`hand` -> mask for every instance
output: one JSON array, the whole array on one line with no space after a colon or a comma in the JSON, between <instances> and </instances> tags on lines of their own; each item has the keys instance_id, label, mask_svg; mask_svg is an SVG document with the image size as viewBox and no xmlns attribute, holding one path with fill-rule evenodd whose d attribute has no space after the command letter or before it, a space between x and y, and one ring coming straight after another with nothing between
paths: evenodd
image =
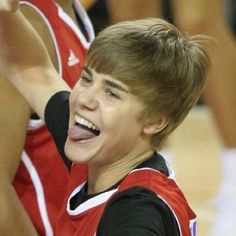
<instances>
[{"instance_id":1,"label":"hand","mask_svg":"<svg viewBox=\"0 0 236 236\"><path fill-rule=\"evenodd\" d=\"M0 0L0 12L14 12L18 9L19 1L20 0Z\"/></svg>"}]
</instances>

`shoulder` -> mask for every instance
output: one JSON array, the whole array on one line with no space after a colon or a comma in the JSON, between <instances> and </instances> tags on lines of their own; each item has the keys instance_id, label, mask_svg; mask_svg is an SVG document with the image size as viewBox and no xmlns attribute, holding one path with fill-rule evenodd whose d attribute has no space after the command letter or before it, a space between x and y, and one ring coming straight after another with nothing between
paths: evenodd
<instances>
[{"instance_id":1,"label":"shoulder","mask_svg":"<svg viewBox=\"0 0 236 236\"><path fill-rule=\"evenodd\" d=\"M29 20L32 26L36 29L37 29L38 34L40 35L43 40L45 39L47 35L50 35L48 31L46 23L45 18L43 18L43 14L42 9L32 4L25 4L23 0L20 5L20 9L23 14L27 20Z\"/></svg>"},{"instance_id":2,"label":"shoulder","mask_svg":"<svg viewBox=\"0 0 236 236\"><path fill-rule=\"evenodd\" d=\"M70 92L66 91L62 91L53 95L49 100L46 106L44 114L45 114L44 120L49 131L52 136L57 147L67 167L70 168L72 162L68 160L64 152L64 146L66 141L69 119L69 98Z\"/></svg>"},{"instance_id":3,"label":"shoulder","mask_svg":"<svg viewBox=\"0 0 236 236\"><path fill-rule=\"evenodd\" d=\"M57 56L55 50L55 43L53 38L52 37L51 30L53 27L51 20L48 19L53 16L49 16L51 15L45 13L46 3L43 9L41 6L43 4L40 4L36 6L34 2L29 1L22 1L20 5L21 12L23 13L25 17L31 24L37 32L44 43L49 53L51 59L55 67L57 68ZM50 3L50 8L48 5L46 10L50 9L51 13L49 14L54 15L55 15L55 11L56 10L52 11L52 6L56 5L55 4L49 1L47 1L47 5ZM49 27L50 24L50 29Z\"/></svg>"},{"instance_id":4,"label":"shoulder","mask_svg":"<svg viewBox=\"0 0 236 236\"><path fill-rule=\"evenodd\" d=\"M54 127L65 127L63 128L67 129L67 127L69 119L69 100L70 92L66 91L62 91L55 93L49 100L45 108L45 116L44 118L47 126L49 130L55 130ZM55 129L58 130L60 129Z\"/></svg>"},{"instance_id":5,"label":"shoulder","mask_svg":"<svg viewBox=\"0 0 236 236\"><path fill-rule=\"evenodd\" d=\"M146 235L144 236L153 235L172 235L179 235L178 230L177 223L172 213L167 205L153 192L145 188L141 187L132 187L116 194L110 201L106 207L98 229L98 235L112 235L116 236L121 235L123 236L128 235Z\"/></svg>"}]
</instances>

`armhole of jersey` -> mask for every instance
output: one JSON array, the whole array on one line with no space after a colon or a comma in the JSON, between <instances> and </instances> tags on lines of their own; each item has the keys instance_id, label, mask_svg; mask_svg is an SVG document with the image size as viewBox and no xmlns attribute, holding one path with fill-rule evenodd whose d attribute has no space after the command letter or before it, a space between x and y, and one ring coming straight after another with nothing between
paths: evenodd
<instances>
[{"instance_id":1,"label":"armhole of jersey","mask_svg":"<svg viewBox=\"0 0 236 236\"><path fill-rule=\"evenodd\" d=\"M94 40L95 36L94 27L93 29L92 23L87 13L83 7L79 0L74 0L74 3L73 3L76 10L83 23L85 27L86 31L88 34L89 43L90 43Z\"/></svg>"},{"instance_id":2,"label":"armhole of jersey","mask_svg":"<svg viewBox=\"0 0 236 236\"><path fill-rule=\"evenodd\" d=\"M90 44L86 39L82 32L80 31L75 23L69 16L70 15L67 15L59 5L57 5L58 9L58 13L60 18L71 28L80 40L81 43L85 49L88 49L90 45Z\"/></svg>"},{"instance_id":3,"label":"armhole of jersey","mask_svg":"<svg viewBox=\"0 0 236 236\"><path fill-rule=\"evenodd\" d=\"M62 77L62 64L61 57L58 44L56 38L56 37L50 23L47 18L44 14L39 8L32 4L26 1L20 1L20 5L25 5L30 7L36 11L42 18L44 22L48 28L50 34L53 41L57 57L58 65L58 72Z\"/></svg>"},{"instance_id":4,"label":"armhole of jersey","mask_svg":"<svg viewBox=\"0 0 236 236\"><path fill-rule=\"evenodd\" d=\"M62 64L61 57L57 41L53 30L48 20L41 10L39 8L32 4L26 1L22 1L24 0L20 1L20 5L25 6L23 5L30 7L36 11L42 18L44 22L48 28L50 34L55 48L58 64L58 72L60 75L61 78L62 76ZM39 120L30 119L28 125L28 130L34 130L39 128L43 126L44 125L43 121L39 119Z\"/></svg>"},{"instance_id":5,"label":"armhole of jersey","mask_svg":"<svg viewBox=\"0 0 236 236\"><path fill-rule=\"evenodd\" d=\"M172 213L177 223L179 231L180 236L184 236L183 235L180 223L177 216L176 215L174 211L170 205L169 205L167 201L159 195L156 196L161 199L168 207ZM194 218L190 220L189 223L189 227L191 235L192 236L196 236L196 225L197 221L196 218Z\"/></svg>"},{"instance_id":6,"label":"armhole of jersey","mask_svg":"<svg viewBox=\"0 0 236 236\"><path fill-rule=\"evenodd\" d=\"M157 194L157 197L163 201L168 207L172 213L177 223L180 235L181 236L182 236L182 232L180 224L178 218L175 213L174 211L168 203L164 198ZM140 169L135 169L129 173L131 173L136 171L145 170L151 170L161 173L160 171L147 167ZM168 176L167 178L173 179L175 182L175 180L172 175Z\"/></svg>"},{"instance_id":7,"label":"armhole of jersey","mask_svg":"<svg viewBox=\"0 0 236 236\"><path fill-rule=\"evenodd\" d=\"M172 213L177 223L180 235L181 236L182 236L182 232L181 228L180 223L174 211L164 198L163 198L159 195L156 196L163 201L168 207Z\"/></svg>"},{"instance_id":8,"label":"armhole of jersey","mask_svg":"<svg viewBox=\"0 0 236 236\"><path fill-rule=\"evenodd\" d=\"M174 209L171 206L161 195L157 194L156 195L157 197L163 201L170 210L172 213L177 223L179 231L180 236L183 236L181 225L177 216L175 213ZM196 217L189 221L189 227L191 234L191 236L196 236ZM131 173L136 172L144 170L150 170L155 171L161 173L161 172L152 168L148 167L143 167L145 168L135 169L130 172ZM172 175L167 177L168 178L173 180L177 186L179 186L178 185Z\"/></svg>"}]
</instances>

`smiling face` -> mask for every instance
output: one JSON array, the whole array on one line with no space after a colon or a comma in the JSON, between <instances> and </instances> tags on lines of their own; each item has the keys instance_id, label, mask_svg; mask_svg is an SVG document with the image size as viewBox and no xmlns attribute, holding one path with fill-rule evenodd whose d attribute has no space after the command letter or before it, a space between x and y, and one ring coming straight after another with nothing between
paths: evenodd
<instances>
[{"instance_id":1,"label":"smiling face","mask_svg":"<svg viewBox=\"0 0 236 236\"><path fill-rule=\"evenodd\" d=\"M107 75L97 73L86 66L83 70L81 78L73 90L70 99L70 118L68 136L65 147L66 154L72 161L79 162L91 163L99 165L111 164L125 157L134 157L150 149L149 141L143 132L143 125L138 119L143 108L143 106L134 95L130 94L128 87L121 82Z\"/></svg>"}]
</instances>

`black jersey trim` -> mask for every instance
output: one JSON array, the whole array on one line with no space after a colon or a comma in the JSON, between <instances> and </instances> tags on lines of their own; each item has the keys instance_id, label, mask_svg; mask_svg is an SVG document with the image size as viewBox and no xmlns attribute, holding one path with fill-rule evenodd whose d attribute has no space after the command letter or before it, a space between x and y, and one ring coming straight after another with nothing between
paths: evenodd
<instances>
[{"instance_id":1,"label":"black jersey trim","mask_svg":"<svg viewBox=\"0 0 236 236\"><path fill-rule=\"evenodd\" d=\"M55 143L61 155L64 162L68 169L70 169L72 163L66 156L64 152L64 146L66 141L67 135L68 126L69 118L69 100L70 92L66 91L61 91L56 93L49 99L49 100L45 108L44 118L47 127L54 140Z\"/></svg>"}]
</instances>

